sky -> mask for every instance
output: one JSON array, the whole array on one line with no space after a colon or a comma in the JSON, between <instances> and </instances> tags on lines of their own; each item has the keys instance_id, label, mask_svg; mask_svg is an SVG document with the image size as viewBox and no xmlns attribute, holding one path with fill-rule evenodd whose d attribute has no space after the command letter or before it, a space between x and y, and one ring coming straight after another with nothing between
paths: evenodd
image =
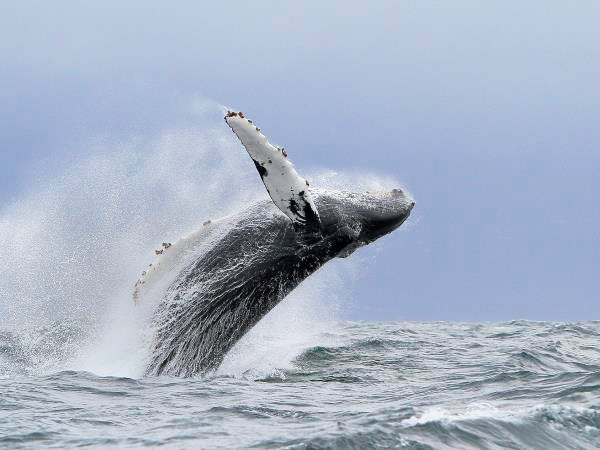
<instances>
[{"instance_id":1,"label":"sky","mask_svg":"<svg viewBox=\"0 0 600 450\"><path fill-rule=\"evenodd\" d=\"M188 105L197 97L236 108L253 117L275 142L285 144L300 173L314 167L374 173L398 179L418 202L406 230L387 237L372 252L373 258L351 289L355 300L350 317L356 319L457 320L561 320L600 319L600 207L596 196L600 193L600 6L599 2L517 1L496 2L423 0L378 2L151 2L3 2L0 9L0 211L14 204L38 183L36 172L42 164L50 172L77 157L77 144L98 135L121 139L192 121Z\"/></svg>"}]
</instances>

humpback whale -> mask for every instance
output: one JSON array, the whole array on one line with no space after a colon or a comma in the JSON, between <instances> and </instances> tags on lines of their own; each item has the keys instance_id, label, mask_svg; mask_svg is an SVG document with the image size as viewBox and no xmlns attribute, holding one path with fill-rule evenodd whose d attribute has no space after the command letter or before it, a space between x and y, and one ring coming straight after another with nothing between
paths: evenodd
<instances>
[{"instance_id":1,"label":"humpback whale","mask_svg":"<svg viewBox=\"0 0 600 450\"><path fill-rule=\"evenodd\" d=\"M229 227L220 227L219 221L206 221L199 232L173 243L165 243L158 252L160 260L145 271L136 284L134 298L138 303L157 272L173 263L178 252L186 255L186 263L169 282L153 314L153 346L146 370L147 375L193 376L217 368L234 344L301 282L332 258L348 256L357 249L395 230L408 218L415 204L413 199L400 188L386 192L355 192L335 191L313 188L306 179L299 175L288 158L286 149L272 146L258 127L241 112L228 111L224 119L250 156L266 188L271 200L260 201L229 221ZM208 249L196 256L193 243L203 239L212 241Z\"/></svg>"}]
</instances>

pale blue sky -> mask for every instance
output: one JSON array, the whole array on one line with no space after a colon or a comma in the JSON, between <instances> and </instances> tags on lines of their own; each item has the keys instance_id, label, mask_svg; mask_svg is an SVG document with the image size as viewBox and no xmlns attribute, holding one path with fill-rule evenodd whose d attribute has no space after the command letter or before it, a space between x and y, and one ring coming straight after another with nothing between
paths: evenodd
<instances>
[{"instance_id":1,"label":"pale blue sky","mask_svg":"<svg viewBox=\"0 0 600 450\"><path fill-rule=\"evenodd\" d=\"M597 197L600 192L600 2L531 1L486 2L454 1L334 2L178 2L4 2L0 8L0 207L6 206L32 187L31 169L41 158L55 166L72 157L73 143L98 134L120 138L191 120L182 105L197 95L250 112L274 140L296 150L293 159L297 166L365 170L401 179L418 200L410 230L386 239L375 261L353 287L357 305L352 318L501 320L506 319L600 319L600 208Z\"/></svg>"}]
</instances>

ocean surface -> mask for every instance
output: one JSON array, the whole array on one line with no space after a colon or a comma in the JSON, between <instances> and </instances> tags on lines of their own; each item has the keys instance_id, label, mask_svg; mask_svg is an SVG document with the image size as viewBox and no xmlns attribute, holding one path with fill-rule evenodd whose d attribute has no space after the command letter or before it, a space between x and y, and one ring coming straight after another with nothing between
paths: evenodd
<instances>
[{"instance_id":1,"label":"ocean surface","mask_svg":"<svg viewBox=\"0 0 600 450\"><path fill-rule=\"evenodd\" d=\"M315 324L316 331L281 347L285 336L270 336L253 359L244 346L236 347L216 373L189 379L100 376L87 371L40 369L49 355L60 360L59 348L67 348L76 332L64 324L45 327L24 339L22 333L0 330L0 448L127 448L150 447L175 448L413 448L417 449L442 448L600 448L600 322L565 323L518 321L499 323L408 322L334 322ZM281 356L275 363L263 364L271 344Z\"/></svg>"}]
</instances>

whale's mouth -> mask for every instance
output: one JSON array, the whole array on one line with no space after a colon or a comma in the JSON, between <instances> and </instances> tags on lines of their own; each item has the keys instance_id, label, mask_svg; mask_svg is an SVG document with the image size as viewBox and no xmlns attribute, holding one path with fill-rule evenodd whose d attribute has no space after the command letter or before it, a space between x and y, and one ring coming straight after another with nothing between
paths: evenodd
<instances>
[{"instance_id":1,"label":"whale's mouth","mask_svg":"<svg viewBox=\"0 0 600 450\"><path fill-rule=\"evenodd\" d=\"M395 189L389 192L381 192L367 193L368 198L365 201L365 207L361 209L360 213L362 217L363 227L363 231L361 234L361 240L366 244L370 243L385 235L390 233L402 225L408 218L416 203L411 196L400 189Z\"/></svg>"}]
</instances>

